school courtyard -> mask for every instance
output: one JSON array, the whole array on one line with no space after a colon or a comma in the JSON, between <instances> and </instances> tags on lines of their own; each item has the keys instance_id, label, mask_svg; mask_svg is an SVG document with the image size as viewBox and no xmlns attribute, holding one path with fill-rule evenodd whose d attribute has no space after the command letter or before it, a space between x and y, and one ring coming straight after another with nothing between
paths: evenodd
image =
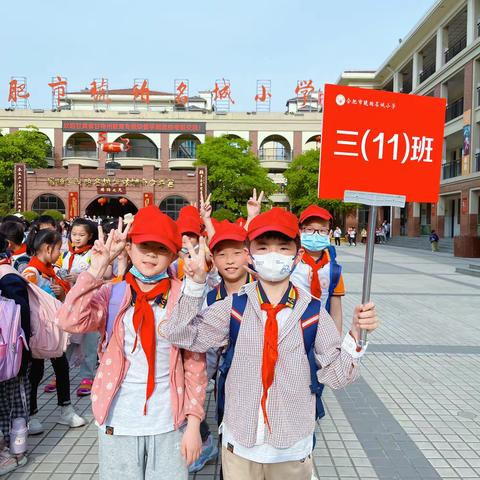
<instances>
[{"instance_id":1,"label":"school courtyard","mask_svg":"<svg viewBox=\"0 0 480 480\"><path fill-rule=\"evenodd\" d=\"M457 479L480 478L480 387L478 382L480 367L480 278L456 273L455 268L473 263L445 253L436 253L381 245L376 248L372 295L383 323L372 339L367 356L362 360L363 376L357 383L340 392L326 391L325 399L327 414L317 429L317 443L314 453L317 479ZM97 459L96 428L92 420L88 398L78 400L73 392L77 410L90 420L89 426L69 431L54 422L57 415L55 395L42 393L40 397L40 417L46 427L44 435L29 438L30 452L28 465L5 478L38 480L97 479ZM364 247L340 246L339 259L344 266L345 281L348 292L344 304L345 323L349 326L352 309L361 297ZM211 464L193 478L203 480L219 478L217 465ZM215 425L213 399L209 399L209 418L211 426ZM78 377L72 378L72 393L77 385Z\"/></svg>"}]
</instances>

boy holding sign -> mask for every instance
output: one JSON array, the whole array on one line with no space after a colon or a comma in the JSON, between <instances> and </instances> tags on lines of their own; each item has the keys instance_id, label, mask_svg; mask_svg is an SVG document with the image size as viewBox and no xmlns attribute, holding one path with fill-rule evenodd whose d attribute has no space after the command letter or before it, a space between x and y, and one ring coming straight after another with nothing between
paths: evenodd
<instances>
[{"instance_id":1,"label":"boy holding sign","mask_svg":"<svg viewBox=\"0 0 480 480\"><path fill-rule=\"evenodd\" d=\"M230 295L202 311L203 297L206 279L205 262L205 242L201 239L198 253L189 245L190 258L185 260L186 284L169 321L162 326L162 332L168 340L180 347L202 352L211 348L226 347L219 388L224 388L224 406L219 395L219 414L224 413L222 425L222 463L225 480L235 480L293 478L301 480L310 480L312 475L312 458L316 413L316 401L320 393L319 382L334 388L342 388L355 380L359 374L359 358L365 353L355 345L361 329L372 331L379 325L373 303L355 307L351 330L343 342L333 320L325 309L320 309L319 301L293 286L290 277L292 269L299 262L300 233L296 216L282 209L274 208L253 219L248 228L248 247L250 256L259 279L243 286L238 294Z\"/></svg>"}]
</instances>

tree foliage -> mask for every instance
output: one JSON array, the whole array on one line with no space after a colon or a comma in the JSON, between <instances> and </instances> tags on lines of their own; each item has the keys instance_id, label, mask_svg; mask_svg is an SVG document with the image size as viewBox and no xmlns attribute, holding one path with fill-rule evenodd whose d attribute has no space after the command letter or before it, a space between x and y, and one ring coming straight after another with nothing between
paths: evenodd
<instances>
[{"instance_id":1,"label":"tree foliage","mask_svg":"<svg viewBox=\"0 0 480 480\"><path fill-rule=\"evenodd\" d=\"M19 130L0 137L0 204L4 204L6 208L11 208L13 199L14 164L19 163L23 163L32 168L44 168L48 166L46 158L50 151L51 147L44 134L40 133L37 128L29 125L28 130Z\"/></svg>"},{"instance_id":2,"label":"tree foliage","mask_svg":"<svg viewBox=\"0 0 480 480\"><path fill-rule=\"evenodd\" d=\"M287 181L286 190L290 203L293 212L298 213L310 205L315 204L323 207L332 212L343 212L351 210L357 206L356 204L348 203L339 200L327 199L318 199L318 189L319 161L319 149L309 150L295 158L284 173L284 175Z\"/></svg>"},{"instance_id":3,"label":"tree foliage","mask_svg":"<svg viewBox=\"0 0 480 480\"><path fill-rule=\"evenodd\" d=\"M205 143L197 146L197 160L196 165L206 165L208 169L208 183L209 191L212 195L211 202L217 208L225 209L234 216L245 215L245 206L255 187L259 193L262 189L267 197L275 192L275 184L267 175L268 171L261 166L259 160L250 150L250 142L237 138L232 139L227 136L220 137L207 137ZM223 212L222 216L228 219L228 212Z\"/></svg>"}]
</instances>

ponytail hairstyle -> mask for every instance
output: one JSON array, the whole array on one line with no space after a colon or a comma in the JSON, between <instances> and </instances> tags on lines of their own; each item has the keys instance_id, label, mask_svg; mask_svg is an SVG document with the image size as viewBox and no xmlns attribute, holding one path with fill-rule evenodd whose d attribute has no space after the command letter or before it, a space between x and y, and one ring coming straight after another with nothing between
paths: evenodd
<instances>
[{"instance_id":1,"label":"ponytail hairstyle","mask_svg":"<svg viewBox=\"0 0 480 480\"><path fill-rule=\"evenodd\" d=\"M26 240L27 249L27 253L29 256L33 256L37 254L42 245L54 246L62 242L62 236L57 230L45 229L40 230L39 225L35 223L31 228Z\"/></svg>"},{"instance_id":2,"label":"ponytail hairstyle","mask_svg":"<svg viewBox=\"0 0 480 480\"><path fill-rule=\"evenodd\" d=\"M71 243L71 233L74 227L79 226L83 226L88 233L91 237L86 245L93 245L96 240L97 240L98 236L98 225L94 222L84 218L76 218L70 226L68 238Z\"/></svg>"}]
</instances>

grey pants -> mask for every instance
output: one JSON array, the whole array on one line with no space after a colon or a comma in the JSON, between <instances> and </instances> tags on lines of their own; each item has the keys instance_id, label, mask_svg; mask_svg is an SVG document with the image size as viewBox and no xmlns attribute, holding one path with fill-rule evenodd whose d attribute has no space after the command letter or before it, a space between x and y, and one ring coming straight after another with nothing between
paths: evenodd
<instances>
[{"instance_id":1,"label":"grey pants","mask_svg":"<svg viewBox=\"0 0 480 480\"><path fill-rule=\"evenodd\" d=\"M162 434L150 436L135 436L105 435L105 428L99 428L99 480L110 480L114 479L131 480L188 480L187 466L181 454L180 448L182 436L182 432L178 430Z\"/></svg>"},{"instance_id":2,"label":"grey pants","mask_svg":"<svg viewBox=\"0 0 480 480\"><path fill-rule=\"evenodd\" d=\"M80 366L80 379L88 378L94 380L97 361L97 351L99 339L99 332L92 332L90 333L84 334L82 343L85 356Z\"/></svg>"}]
</instances>

